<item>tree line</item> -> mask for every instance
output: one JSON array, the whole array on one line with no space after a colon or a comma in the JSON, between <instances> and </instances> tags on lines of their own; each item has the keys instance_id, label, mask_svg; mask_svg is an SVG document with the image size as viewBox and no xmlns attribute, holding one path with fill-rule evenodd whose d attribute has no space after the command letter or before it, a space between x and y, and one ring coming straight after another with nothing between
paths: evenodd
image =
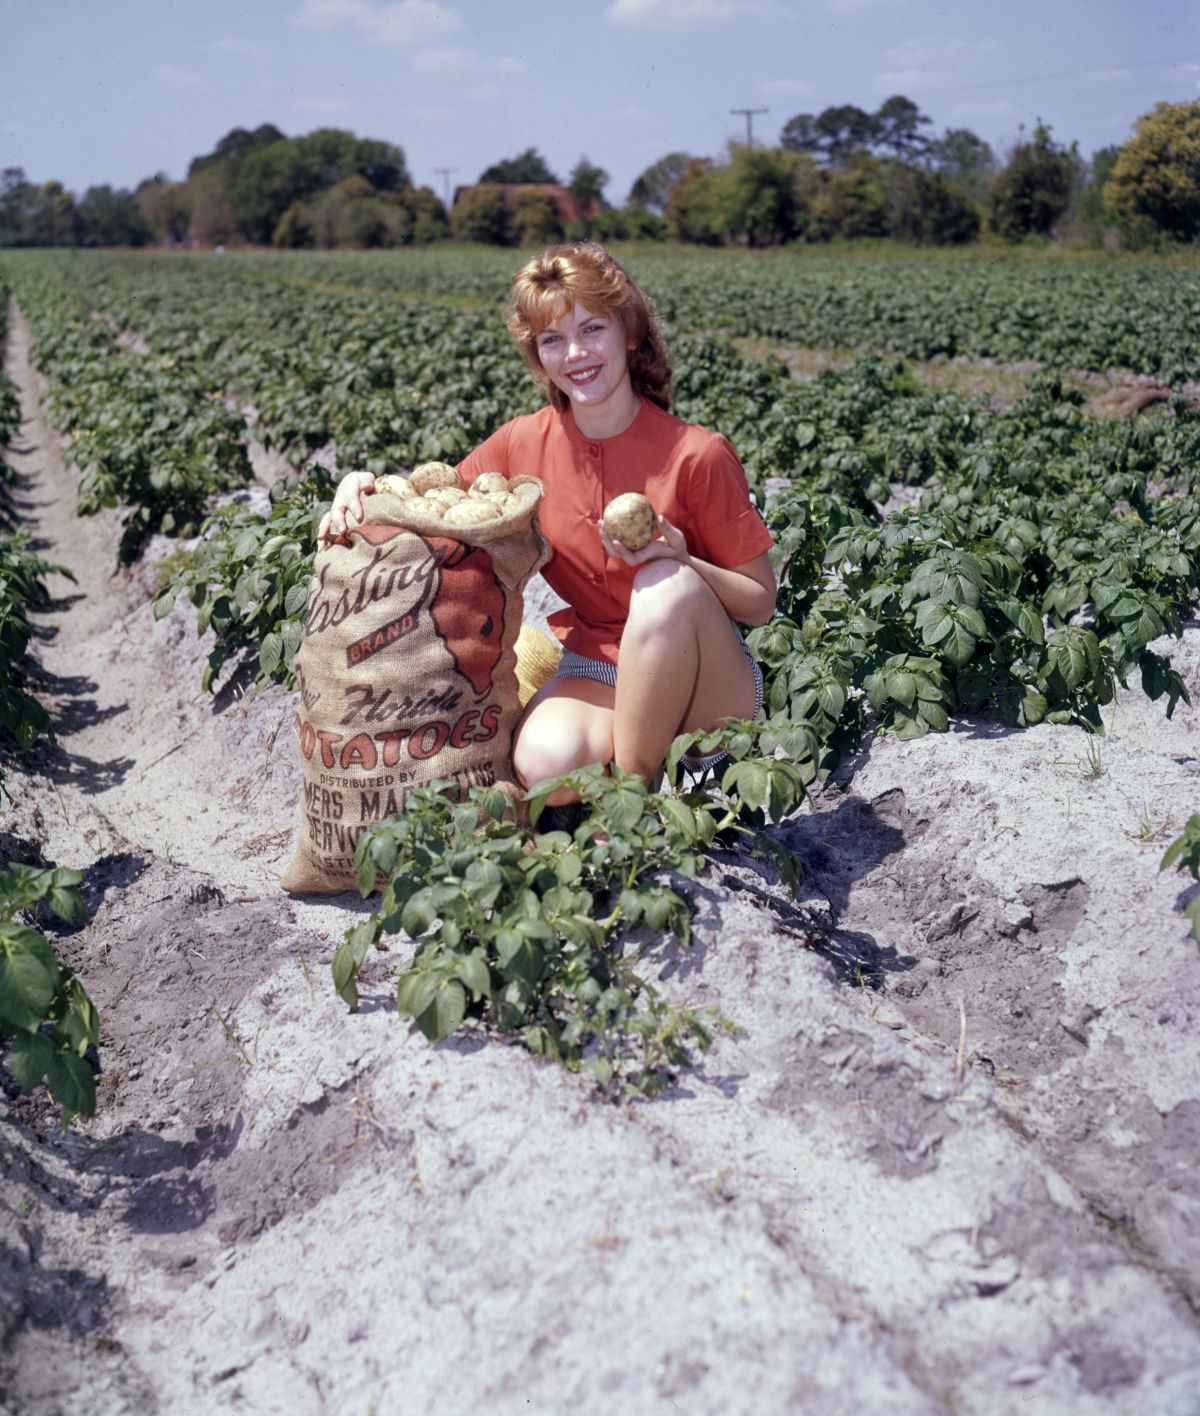
<instances>
[{"instance_id":1,"label":"tree line","mask_svg":"<svg viewBox=\"0 0 1200 1416\"><path fill-rule=\"evenodd\" d=\"M181 183L156 174L131 191L95 185L77 199L57 181L35 184L17 167L0 173L0 245L108 246L254 244L289 248L390 247L452 239L527 246L578 236L760 246L873 237L936 245L962 244L986 234L1005 239L1116 228L1129 246L1195 241L1200 234L1200 103L1157 104L1127 143L1081 158L1076 142L1064 147L1041 122L1000 162L988 144L968 129L952 128L933 136L931 121L909 98L895 94L872 112L847 104L789 118L773 147L733 143L721 158L669 153L641 172L621 207L605 199L608 174L583 156L563 183L534 148L488 166L475 185L461 190L449 213L431 188L413 186L401 147L332 128L289 139L274 125L230 130L211 153L195 158Z\"/></svg>"}]
</instances>

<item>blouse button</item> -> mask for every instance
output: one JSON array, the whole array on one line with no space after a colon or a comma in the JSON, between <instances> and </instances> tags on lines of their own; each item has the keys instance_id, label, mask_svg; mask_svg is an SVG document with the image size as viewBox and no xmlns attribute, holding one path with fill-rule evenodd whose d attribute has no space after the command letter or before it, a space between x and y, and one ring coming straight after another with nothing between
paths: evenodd
<instances>
[{"instance_id":1,"label":"blouse button","mask_svg":"<svg viewBox=\"0 0 1200 1416\"><path fill-rule=\"evenodd\" d=\"M599 457L600 453L599 446L593 443L588 446L588 453L593 457Z\"/></svg>"},{"instance_id":2,"label":"blouse button","mask_svg":"<svg viewBox=\"0 0 1200 1416\"><path fill-rule=\"evenodd\" d=\"M601 584L604 576L599 572L594 572L591 578L595 584Z\"/></svg>"},{"instance_id":3,"label":"blouse button","mask_svg":"<svg viewBox=\"0 0 1200 1416\"><path fill-rule=\"evenodd\" d=\"M594 523L598 523L600 519L599 513L593 510L588 513L588 519Z\"/></svg>"}]
</instances>

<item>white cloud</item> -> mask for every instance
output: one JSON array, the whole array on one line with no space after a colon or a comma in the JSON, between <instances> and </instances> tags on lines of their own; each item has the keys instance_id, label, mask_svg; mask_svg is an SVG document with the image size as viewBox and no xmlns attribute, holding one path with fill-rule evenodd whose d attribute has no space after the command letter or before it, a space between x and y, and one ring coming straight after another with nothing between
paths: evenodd
<instances>
[{"instance_id":1,"label":"white cloud","mask_svg":"<svg viewBox=\"0 0 1200 1416\"><path fill-rule=\"evenodd\" d=\"M378 43L412 43L436 39L457 30L461 22L456 12L434 0L394 0L390 3L374 3L370 0L302 0L300 7L291 17L293 22L313 28L329 30L343 28L355 30Z\"/></svg>"},{"instance_id":2,"label":"white cloud","mask_svg":"<svg viewBox=\"0 0 1200 1416\"><path fill-rule=\"evenodd\" d=\"M628 27L661 31L687 31L749 18L759 18L778 11L778 6L769 0L614 0L605 14L611 23Z\"/></svg>"},{"instance_id":3,"label":"white cloud","mask_svg":"<svg viewBox=\"0 0 1200 1416\"><path fill-rule=\"evenodd\" d=\"M504 55L486 55L470 49L458 47L446 47L418 52L414 57L416 67L430 73L463 77L500 77L521 75L527 72L529 66L524 60Z\"/></svg>"},{"instance_id":4,"label":"white cloud","mask_svg":"<svg viewBox=\"0 0 1200 1416\"><path fill-rule=\"evenodd\" d=\"M878 92L907 93L946 88L977 81L990 74L989 60L1001 46L994 40L969 41L949 36L935 34L913 37L892 48L884 57L889 67L875 76L874 85Z\"/></svg>"},{"instance_id":5,"label":"white cloud","mask_svg":"<svg viewBox=\"0 0 1200 1416\"><path fill-rule=\"evenodd\" d=\"M204 82L202 75L194 71L182 69L170 64L163 63L156 66L154 72L156 80L163 86L177 90L197 87Z\"/></svg>"},{"instance_id":6,"label":"white cloud","mask_svg":"<svg viewBox=\"0 0 1200 1416\"><path fill-rule=\"evenodd\" d=\"M799 98L812 96L815 91L812 85L791 79L769 79L761 82L759 87L764 94L778 96L782 98Z\"/></svg>"}]
</instances>

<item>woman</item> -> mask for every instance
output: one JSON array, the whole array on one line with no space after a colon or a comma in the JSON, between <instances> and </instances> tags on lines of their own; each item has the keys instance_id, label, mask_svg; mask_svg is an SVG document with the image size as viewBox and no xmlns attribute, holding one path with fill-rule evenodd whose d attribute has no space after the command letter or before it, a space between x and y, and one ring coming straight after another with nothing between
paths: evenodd
<instances>
[{"instance_id":1,"label":"woman","mask_svg":"<svg viewBox=\"0 0 1200 1416\"><path fill-rule=\"evenodd\" d=\"M749 498L744 471L726 440L669 414L670 365L652 302L609 253L592 242L556 246L520 269L512 282L511 330L534 379L548 390L549 406L507 423L465 458L458 470L468 484L483 471L538 475L545 483L539 522L554 554L542 574L569 607L549 617L565 649L556 676L530 700L514 735L514 773L525 787L592 762L611 763L652 783L676 734L716 727L725 717L751 717L761 702L762 680L733 623L762 625L775 610L776 585L768 559L771 537ZM605 507L615 495L642 491L658 512L657 537L637 552L608 539L600 522ZM363 517L361 497L374 488L370 473L351 473L341 483L319 535L329 540ZM575 800L574 794L561 789L548 799L552 806Z\"/></svg>"}]
</instances>

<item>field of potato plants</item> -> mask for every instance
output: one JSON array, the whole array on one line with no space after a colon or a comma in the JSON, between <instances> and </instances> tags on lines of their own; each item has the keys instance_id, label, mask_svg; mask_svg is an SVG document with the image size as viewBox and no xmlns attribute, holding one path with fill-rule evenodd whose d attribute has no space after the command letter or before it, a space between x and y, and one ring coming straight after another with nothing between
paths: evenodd
<instances>
[{"instance_id":1,"label":"field of potato plants","mask_svg":"<svg viewBox=\"0 0 1200 1416\"><path fill-rule=\"evenodd\" d=\"M745 1411L1200 1414L1200 1053L1200 265L1017 256L629 251L626 262L660 304L675 361L674 411L731 439L777 542L778 612L747 638L767 677L763 714L674 744L660 791L591 770L574 778L590 814L578 832L530 833L484 788L463 804L446 784L410 794L403 814L357 832L358 897L286 897L277 884L297 822L296 669L319 519L340 473L458 460L502 422L541 403L503 326L513 252L440 248L380 254L0 252L5 361L0 398L0 1141L0 1406L23 1411L524 1409ZM679 772L680 756L724 747L725 764L699 778ZM542 626L555 598L539 580L526 591L526 622Z\"/></svg>"}]
</instances>

